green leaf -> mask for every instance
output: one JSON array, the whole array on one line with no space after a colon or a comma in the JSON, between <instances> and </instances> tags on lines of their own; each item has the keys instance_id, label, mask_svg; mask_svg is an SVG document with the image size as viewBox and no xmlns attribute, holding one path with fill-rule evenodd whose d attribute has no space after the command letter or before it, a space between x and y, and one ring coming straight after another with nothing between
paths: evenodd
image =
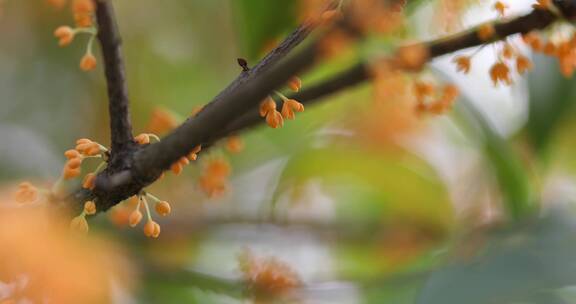
<instances>
[{"instance_id":1,"label":"green leaf","mask_svg":"<svg viewBox=\"0 0 576 304\"><path fill-rule=\"evenodd\" d=\"M458 260L432 273L421 292L417 304L475 304L498 303L504 304L517 303L564 303L556 294L558 289L576 284L576 263L574 259L576 252L576 226L573 220L559 212L541 220L533 219L505 230L492 232L488 238L484 253L469 260Z\"/></svg>"},{"instance_id":2,"label":"green leaf","mask_svg":"<svg viewBox=\"0 0 576 304\"><path fill-rule=\"evenodd\" d=\"M467 127L468 135L473 138L479 138L483 139L484 153L487 161L496 177L504 202L504 206L508 213L509 217L516 220L531 214L534 210L534 203L527 171L524 167L520 157L503 137L499 135L485 118L481 112L477 110L474 106L467 98L463 97L459 103L457 108L462 119L461 122Z\"/></svg>"},{"instance_id":3,"label":"green leaf","mask_svg":"<svg viewBox=\"0 0 576 304\"><path fill-rule=\"evenodd\" d=\"M576 100L576 87L573 79L568 79L562 76L555 59L541 55L534 56L535 67L529 77L529 81L528 86L530 95L529 100L529 117L526 128L528 137L533 147L540 155L545 154L549 144L562 120L573 110Z\"/></svg>"},{"instance_id":4,"label":"green leaf","mask_svg":"<svg viewBox=\"0 0 576 304\"><path fill-rule=\"evenodd\" d=\"M278 38L283 34L295 28L297 23L296 18L297 1L282 1L260 0L235 0L233 1L237 18L237 25L240 30L244 55L249 59L255 59L259 57L267 44Z\"/></svg>"}]
</instances>

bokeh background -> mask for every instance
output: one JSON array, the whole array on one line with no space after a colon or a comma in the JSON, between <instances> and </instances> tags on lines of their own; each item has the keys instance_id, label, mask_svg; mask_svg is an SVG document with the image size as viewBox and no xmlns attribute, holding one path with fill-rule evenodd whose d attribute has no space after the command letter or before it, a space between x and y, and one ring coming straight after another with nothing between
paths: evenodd
<instances>
[{"instance_id":1,"label":"bokeh background","mask_svg":"<svg viewBox=\"0 0 576 304\"><path fill-rule=\"evenodd\" d=\"M330 96L278 130L262 127L240 134L245 147L240 153L230 153L221 145L208 150L180 176L169 175L146 190L172 203L173 214L159 220L163 232L158 240L145 239L140 227L133 229L115 224L114 211L91 220L91 230L120 245L129 263L136 269L132 288L114 288L113 303L241 303L247 299L237 256L247 249L257 256L273 256L292 267L305 286L295 291L302 303L576 303L576 226L574 208L576 157L573 116L576 91L573 80L562 77L554 60L538 54L530 54L536 66L529 76L515 79L514 86L494 88L487 72L495 57L494 47L485 47L477 53L471 75L457 74L451 61L454 55L434 60L422 76L457 84L463 94L449 115L420 118L414 115L411 104L381 101L370 83ZM253 65L266 47L289 32L299 21L298 1L243 0L114 1L123 41L135 133L145 132L153 110L159 107L184 119L197 107L205 104L241 72L235 58L244 57ZM101 67L90 73L80 71L77 64L86 46L80 35L70 47L59 48L51 32L59 25L72 23L69 12L59 11L39 0L6 0L1 2L0 33L0 186L5 196L22 180L49 182L58 176L65 161L62 152L72 147L77 138L86 137L108 144L108 124L106 90ZM401 41L430 39L444 35L441 0L409 1L407 24L402 34L390 36L374 34L361 43L346 46L341 53L302 76L304 88L359 61L387 53ZM197 188L202 160L212 156L223 157L230 162L233 170L228 191L218 198L209 198ZM460 16L463 28L496 18L492 1L473 1ZM530 11L532 0L509 1L512 16ZM510 219L510 210L529 210ZM510 39L521 45L518 36Z\"/></svg>"}]
</instances>

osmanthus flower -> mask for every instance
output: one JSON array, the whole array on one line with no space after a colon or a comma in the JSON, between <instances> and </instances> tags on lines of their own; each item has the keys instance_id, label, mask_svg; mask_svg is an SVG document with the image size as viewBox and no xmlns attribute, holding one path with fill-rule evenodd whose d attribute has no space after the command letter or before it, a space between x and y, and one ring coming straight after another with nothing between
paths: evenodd
<instances>
[{"instance_id":1,"label":"osmanthus flower","mask_svg":"<svg viewBox=\"0 0 576 304\"><path fill-rule=\"evenodd\" d=\"M110 303L112 299L111 280L115 282L116 288L129 289L133 280L132 272L127 260L120 253L117 246L101 238L97 235L81 236L70 232L66 226L61 225L61 218L46 208L39 206L24 208L14 208L9 201L2 199L0 207L0 282L7 284L18 283L18 288L3 294L1 301L8 301L12 300L16 303L55 303L64 304L87 303Z\"/></svg>"},{"instance_id":2,"label":"osmanthus flower","mask_svg":"<svg viewBox=\"0 0 576 304\"><path fill-rule=\"evenodd\" d=\"M232 135L234 136L229 136L226 140L225 145L226 149L231 153L241 153L244 148L244 144L241 138L237 135Z\"/></svg>"},{"instance_id":3,"label":"osmanthus flower","mask_svg":"<svg viewBox=\"0 0 576 304\"><path fill-rule=\"evenodd\" d=\"M282 116L286 119L292 120L295 119L295 113L293 112L303 112L304 110L304 105L299 102L293 99L284 99L282 108L281 112Z\"/></svg>"},{"instance_id":4,"label":"osmanthus flower","mask_svg":"<svg viewBox=\"0 0 576 304\"><path fill-rule=\"evenodd\" d=\"M75 22L77 26L82 27L88 27L92 26L93 22L92 20L92 16L95 10L95 8L93 0L72 0L72 11Z\"/></svg>"},{"instance_id":5,"label":"osmanthus flower","mask_svg":"<svg viewBox=\"0 0 576 304\"><path fill-rule=\"evenodd\" d=\"M245 250L238 256L239 267L248 293L256 303L276 303L273 301L278 301L287 300L288 297L294 297L293 293L302 286L301 280L297 273L287 264L273 257L255 257L249 250Z\"/></svg>"},{"instance_id":6,"label":"osmanthus flower","mask_svg":"<svg viewBox=\"0 0 576 304\"><path fill-rule=\"evenodd\" d=\"M93 0L72 0L71 7L72 12L75 22L76 27L73 28L65 25L60 26L54 31L54 35L59 41L59 45L62 47L69 45L74 39L76 35L81 33L90 34L85 53L80 61L79 66L83 71L88 71L92 70L96 67L97 63L96 57L93 55L92 50L93 42L97 33L97 29L93 26L93 16L95 9ZM65 1L54 0L49 0L54 2L53 6L63 6Z\"/></svg>"},{"instance_id":7,"label":"osmanthus flower","mask_svg":"<svg viewBox=\"0 0 576 304\"><path fill-rule=\"evenodd\" d=\"M165 133L174 129L178 125L178 121L177 115L162 107L155 107L152 111L151 117L146 130L150 133L161 135Z\"/></svg>"},{"instance_id":8,"label":"osmanthus flower","mask_svg":"<svg viewBox=\"0 0 576 304\"><path fill-rule=\"evenodd\" d=\"M37 201L39 197L39 190L29 182L23 182L18 185L18 189L15 194L15 200L19 203L32 203Z\"/></svg>"},{"instance_id":9,"label":"osmanthus flower","mask_svg":"<svg viewBox=\"0 0 576 304\"><path fill-rule=\"evenodd\" d=\"M519 74L525 74L528 70L532 69L533 65L531 60L527 57L523 55L519 55L516 59L516 69Z\"/></svg>"},{"instance_id":10,"label":"osmanthus flower","mask_svg":"<svg viewBox=\"0 0 576 304\"><path fill-rule=\"evenodd\" d=\"M462 73L468 74L471 68L471 57L469 56L458 56L454 58L453 61L456 65L459 72L464 72Z\"/></svg>"},{"instance_id":11,"label":"osmanthus flower","mask_svg":"<svg viewBox=\"0 0 576 304\"><path fill-rule=\"evenodd\" d=\"M160 225L155 221L153 219L148 200L150 200L155 203L155 211L162 216L166 216L171 213L171 207L168 202L159 199L150 193L142 191L141 193L133 197L127 201L128 207L133 209L127 218L127 222L129 226L134 228L143 220L144 216L141 211L142 207L144 208L146 215L146 223L144 224L143 231L145 236L153 238L158 238L161 231ZM122 222L117 224L123 225L126 218L123 216ZM117 207L113 209L120 208Z\"/></svg>"},{"instance_id":12,"label":"osmanthus flower","mask_svg":"<svg viewBox=\"0 0 576 304\"><path fill-rule=\"evenodd\" d=\"M537 33L533 31L534 32L530 32L523 35L522 36L523 41L533 50L537 52L542 50L543 46L541 37Z\"/></svg>"},{"instance_id":13,"label":"osmanthus flower","mask_svg":"<svg viewBox=\"0 0 576 304\"><path fill-rule=\"evenodd\" d=\"M199 188L207 195L210 197L216 197L223 194L226 191L228 182L227 180L231 173L231 167L227 160L220 156L210 156L206 158L206 162L202 165L203 169L198 181Z\"/></svg>"},{"instance_id":14,"label":"osmanthus flower","mask_svg":"<svg viewBox=\"0 0 576 304\"><path fill-rule=\"evenodd\" d=\"M512 83L511 75L510 74L510 70L507 64L502 61L497 61L491 68L489 72L492 80L495 86L496 86L500 83L502 83L506 85L511 85Z\"/></svg>"},{"instance_id":15,"label":"osmanthus flower","mask_svg":"<svg viewBox=\"0 0 576 304\"><path fill-rule=\"evenodd\" d=\"M504 17L505 15L506 10L510 7L503 2L501 1L496 1L496 2L494 5L494 11L495 9L498 13L500 17Z\"/></svg>"},{"instance_id":16,"label":"osmanthus flower","mask_svg":"<svg viewBox=\"0 0 576 304\"><path fill-rule=\"evenodd\" d=\"M428 82L416 81L414 84L414 94L416 98L416 113L421 114L428 113L437 115L445 113L450 110L459 95L459 91L455 85L451 84L444 85L443 87L439 88Z\"/></svg>"},{"instance_id":17,"label":"osmanthus flower","mask_svg":"<svg viewBox=\"0 0 576 304\"><path fill-rule=\"evenodd\" d=\"M276 103L271 97L267 97L260 105L259 112L261 117L265 117L268 125L272 128L278 128L283 126L283 122L282 114L276 110Z\"/></svg>"},{"instance_id":18,"label":"osmanthus flower","mask_svg":"<svg viewBox=\"0 0 576 304\"><path fill-rule=\"evenodd\" d=\"M495 29L493 24L489 23L486 23L479 26L477 33L478 38L482 41L486 42L492 40L494 37L496 33Z\"/></svg>"},{"instance_id":19,"label":"osmanthus flower","mask_svg":"<svg viewBox=\"0 0 576 304\"><path fill-rule=\"evenodd\" d=\"M397 67L411 71L420 71L428 61L430 57L429 51L428 47L421 43L410 45L400 47L396 52L394 58L394 63Z\"/></svg>"}]
</instances>

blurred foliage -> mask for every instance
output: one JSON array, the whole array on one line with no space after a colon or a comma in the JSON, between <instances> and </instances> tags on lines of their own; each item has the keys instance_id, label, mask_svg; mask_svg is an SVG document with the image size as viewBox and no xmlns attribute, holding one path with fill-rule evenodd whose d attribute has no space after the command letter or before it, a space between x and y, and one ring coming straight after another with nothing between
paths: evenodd
<instances>
[{"instance_id":1,"label":"blurred foliage","mask_svg":"<svg viewBox=\"0 0 576 304\"><path fill-rule=\"evenodd\" d=\"M241 154L230 153L219 144L206 154L221 156L231 161L233 172L229 192L219 198L208 198L196 189L203 156L180 177L168 176L148 190L173 203L174 215L160 220L163 236L152 244L138 231L115 227L103 216L92 222L94 228L123 244L132 262L141 268L139 290L131 296L136 303L240 303L246 295L236 257L247 246L290 262L305 284L304 296L324 298L324 303L534 303L575 303L575 257L573 212L576 166L575 123L570 119L576 98L574 80L562 78L555 62L536 54L535 68L519 91L528 95L526 111L519 130L499 131L490 112L480 111L478 105L488 102L471 95L460 99L454 115L422 119L427 126L405 141L386 141L361 134L352 125L375 113L369 84L329 97L330 101L310 107L279 130L259 128L242 135L246 148ZM253 65L267 48L298 25L298 1L246 0L203 0L167 2L141 1L115 1L123 37L135 132L144 131L153 107L162 106L186 118L194 107L205 104L241 72L234 59L245 56ZM50 33L57 25L70 23L69 15L30 1L4 1L0 35L15 38L0 47L0 178L8 188L25 176L44 181L58 175L64 159L61 152L71 147L77 137L90 137L107 144L108 119L102 67L89 74L79 72L76 64L83 51L82 43L59 49ZM399 37L373 35L303 76L304 89L362 60L391 51ZM478 188L504 217L495 219L467 210L466 202L479 203L485 198L476 196ZM458 133L471 146L463 150L453 138L442 142L433 135L431 124L443 133ZM408 1L408 13L428 12L438 1ZM407 27L400 35L401 39L420 34L417 28ZM377 127L397 128L383 113ZM423 141L434 148L422 148L410 141ZM415 16L408 23L418 25L423 20ZM479 90L496 90L479 82ZM476 157L474 166L461 160ZM439 153L444 162L433 161ZM355 138L365 136L367 143Z\"/></svg>"}]
</instances>

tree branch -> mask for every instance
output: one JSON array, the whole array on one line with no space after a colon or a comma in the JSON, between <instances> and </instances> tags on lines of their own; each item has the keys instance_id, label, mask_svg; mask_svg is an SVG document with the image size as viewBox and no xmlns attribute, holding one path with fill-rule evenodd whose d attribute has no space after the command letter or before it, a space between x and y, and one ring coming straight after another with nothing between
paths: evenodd
<instances>
[{"instance_id":1,"label":"tree branch","mask_svg":"<svg viewBox=\"0 0 576 304\"><path fill-rule=\"evenodd\" d=\"M369 64L365 63L359 63L323 82L293 95L288 97L297 100L304 104L309 105L317 102L322 98L362 83L370 78L370 73ZM499 41L511 35L527 33L531 31L545 28L559 18L551 12L546 10L533 10L530 14L505 22L495 24L496 38L494 41ZM450 37L431 41L426 43L430 53L430 59L438 57L471 47L475 47L487 43L478 37L478 27L465 32L457 34ZM211 143L227 136L241 131L247 128L261 124L263 121L259 115L257 109L253 108L228 124L225 128L213 134L209 141Z\"/></svg>"},{"instance_id":2,"label":"tree branch","mask_svg":"<svg viewBox=\"0 0 576 304\"><path fill-rule=\"evenodd\" d=\"M314 63L316 55L316 43L310 45L296 55L286 60L279 61L285 56L309 34L310 28L303 26L290 36L278 49L274 51L252 70L243 73L196 116L189 119L159 143L149 145L135 152L132 165L121 172L111 174L107 172L98 178L93 195L100 199L98 210L103 211L134 194L157 179L163 171L199 144L210 144L230 134L262 122L257 110L259 103L275 89L282 86L293 76ZM292 96L303 103L310 104L325 96L358 84L370 78L368 63L360 63L328 80ZM511 35L544 28L560 18L547 10L535 10L529 14L507 22L497 23L495 27L496 35L494 40L501 40ZM456 51L487 43L478 37L478 28L446 38L425 43L429 47L430 59Z\"/></svg>"},{"instance_id":3,"label":"tree branch","mask_svg":"<svg viewBox=\"0 0 576 304\"><path fill-rule=\"evenodd\" d=\"M114 16L114 9L110 0L95 0L96 8L96 18L98 26L98 39L100 43L106 78L109 101L109 109L111 140L111 153L115 155L133 145L133 140L132 129L129 111L129 103L126 83L124 62L122 57L121 44L121 40L117 25ZM112 164L116 157L112 156Z\"/></svg>"}]
</instances>

